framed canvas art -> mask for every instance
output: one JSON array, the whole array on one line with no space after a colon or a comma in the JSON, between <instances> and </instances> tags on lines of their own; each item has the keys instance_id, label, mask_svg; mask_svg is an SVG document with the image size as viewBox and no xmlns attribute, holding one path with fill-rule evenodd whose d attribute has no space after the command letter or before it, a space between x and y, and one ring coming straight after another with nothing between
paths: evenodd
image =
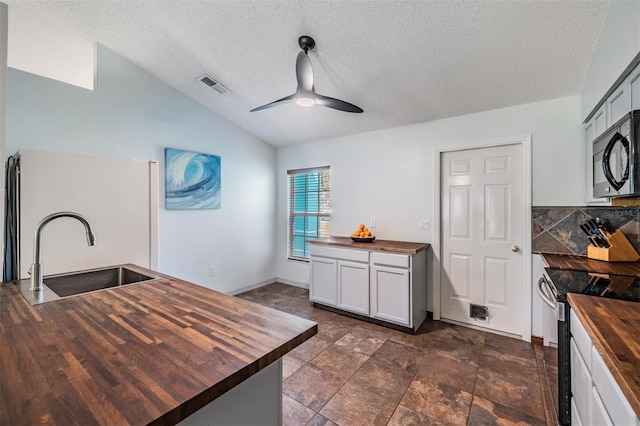
<instances>
[{"instance_id":1,"label":"framed canvas art","mask_svg":"<svg viewBox=\"0 0 640 426\"><path fill-rule=\"evenodd\" d=\"M210 209L221 209L221 160L219 156L170 148L165 148L165 206L167 210Z\"/></svg>"}]
</instances>

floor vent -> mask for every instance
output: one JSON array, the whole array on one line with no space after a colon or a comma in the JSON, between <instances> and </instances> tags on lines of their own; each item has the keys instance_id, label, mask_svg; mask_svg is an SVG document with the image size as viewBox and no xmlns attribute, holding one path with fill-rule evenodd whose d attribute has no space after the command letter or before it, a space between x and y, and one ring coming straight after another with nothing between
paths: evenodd
<instances>
[{"instance_id":1,"label":"floor vent","mask_svg":"<svg viewBox=\"0 0 640 426\"><path fill-rule=\"evenodd\" d=\"M477 319L485 321L488 319L489 315L488 307L472 304L470 304L470 318L475 319Z\"/></svg>"},{"instance_id":2,"label":"floor vent","mask_svg":"<svg viewBox=\"0 0 640 426\"><path fill-rule=\"evenodd\" d=\"M214 90L220 95L224 95L230 92L230 90L225 87L221 84L209 76L205 74L199 77L198 76L198 80Z\"/></svg>"}]
</instances>

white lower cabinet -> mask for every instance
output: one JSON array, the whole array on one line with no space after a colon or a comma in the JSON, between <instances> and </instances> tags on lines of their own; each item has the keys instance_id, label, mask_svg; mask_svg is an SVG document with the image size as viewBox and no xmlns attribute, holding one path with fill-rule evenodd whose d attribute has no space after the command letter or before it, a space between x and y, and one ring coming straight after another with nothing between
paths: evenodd
<instances>
[{"instance_id":1,"label":"white lower cabinet","mask_svg":"<svg viewBox=\"0 0 640 426\"><path fill-rule=\"evenodd\" d=\"M583 426L583 423L579 415L573 399L571 399L571 404L570 402L571 410L571 425L574 426Z\"/></svg>"},{"instance_id":2,"label":"white lower cabinet","mask_svg":"<svg viewBox=\"0 0 640 426\"><path fill-rule=\"evenodd\" d=\"M375 265L371 267L371 316L378 319L388 321L402 325L410 326L410 274L408 270L404 269L379 266Z\"/></svg>"},{"instance_id":3,"label":"white lower cabinet","mask_svg":"<svg viewBox=\"0 0 640 426\"><path fill-rule=\"evenodd\" d=\"M591 389L591 410L590 421L592 425L609 426L614 426L605 407L600 397L600 395L596 387L594 385Z\"/></svg>"},{"instance_id":4,"label":"white lower cabinet","mask_svg":"<svg viewBox=\"0 0 640 426\"><path fill-rule=\"evenodd\" d=\"M414 254L380 252L378 251L336 247L311 243L310 248L311 275L310 280L310 301L397 325L415 330L423 323L427 313L427 272L426 249Z\"/></svg>"},{"instance_id":5,"label":"white lower cabinet","mask_svg":"<svg viewBox=\"0 0 640 426\"><path fill-rule=\"evenodd\" d=\"M612 425L640 426L640 420L636 415L602 358L594 346L586 330L573 310L570 310L570 325L572 337L570 342L571 382L571 419L572 425L595 425L599 426Z\"/></svg>"},{"instance_id":6,"label":"white lower cabinet","mask_svg":"<svg viewBox=\"0 0 640 426\"><path fill-rule=\"evenodd\" d=\"M592 398L592 380L591 375L574 339L571 338L570 349L571 371L571 382L572 404L575 404L576 409L580 416L581 424L590 425L592 424L590 417Z\"/></svg>"},{"instance_id":7,"label":"white lower cabinet","mask_svg":"<svg viewBox=\"0 0 640 426\"><path fill-rule=\"evenodd\" d=\"M329 258L312 258L310 259L311 277L311 282L315 284L310 286L310 300L325 304L331 306L337 306L338 295L337 264L337 260Z\"/></svg>"},{"instance_id":8,"label":"white lower cabinet","mask_svg":"<svg viewBox=\"0 0 640 426\"><path fill-rule=\"evenodd\" d=\"M640 420L636 415L613 376L595 347L592 347L592 373L594 389L597 389L599 406L603 408L610 418L609 424L622 425L629 425L640 426ZM596 408L594 402L592 409ZM597 419L593 418L594 422Z\"/></svg>"},{"instance_id":9,"label":"white lower cabinet","mask_svg":"<svg viewBox=\"0 0 640 426\"><path fill-rule=\"evenodd\" d=\"M338 308L364 315L369 315L369 264L338 260L338 287L339 289Z\"/></svg>"}]
</instances>

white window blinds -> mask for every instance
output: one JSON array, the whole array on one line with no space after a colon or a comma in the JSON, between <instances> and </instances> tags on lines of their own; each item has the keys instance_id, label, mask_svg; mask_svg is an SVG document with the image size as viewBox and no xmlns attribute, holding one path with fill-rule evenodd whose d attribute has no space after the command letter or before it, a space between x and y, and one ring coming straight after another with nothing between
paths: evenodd
<instances>
[{"instance_id":1,"label":"white window blinds","mask_svg":"<svg viewBox=\"0 0 640 426\"><path fill-rule=\"evenodd\" d=\"M330 237L330 168L326 166L317 168L293 170L288 171L288 258L296 260L307 260L309 256L309 246L305 239L309 238Z\"/></svg>"}]
</instances>

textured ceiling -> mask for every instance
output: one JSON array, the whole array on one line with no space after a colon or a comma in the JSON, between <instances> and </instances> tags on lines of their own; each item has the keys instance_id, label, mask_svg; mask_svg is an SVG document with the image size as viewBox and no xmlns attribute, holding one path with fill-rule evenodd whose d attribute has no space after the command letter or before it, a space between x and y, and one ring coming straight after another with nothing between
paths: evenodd
<instances>
[{"instance_id":1,"label":"textured ceiling","mask_svg":"<svg viewBox=\"0 0 640 426\"><path fill-rule=\"evenodd\" d=\"M610 8L610 1L249 1L6 1L9 6L9 66L45 76L91 87L94 44L99 42L244 129L275 146L303 143L560 97L579 94ZM299 35L311 35L318 45L309 55L313 64L316 90L323 95L340 98L364 108L364 114L351 114L320 107L304 108L291 104L253 113L248 110L295 92L295 65ZM206 72L233 91L222 97L195 79Z\"/></svg>"}]
</instances>

